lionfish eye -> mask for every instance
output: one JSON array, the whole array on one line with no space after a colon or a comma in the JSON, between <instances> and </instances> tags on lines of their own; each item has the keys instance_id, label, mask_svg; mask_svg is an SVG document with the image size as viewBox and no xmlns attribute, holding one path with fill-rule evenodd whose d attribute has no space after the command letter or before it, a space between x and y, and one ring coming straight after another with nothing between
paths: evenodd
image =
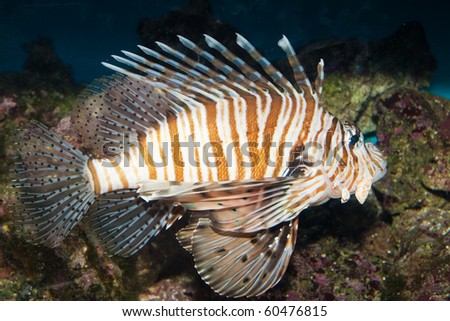
<instances>
[{"instance_id":1,"label":"lionfish eye","mask_svg":"<svg viewBox=\"0 0 450 321\"><path fill-rule=\"evenodd\" d=\"M299 166L292 171L290 175L294 177L305 177L307 173L307 168L304 166Z\"/></svg>"},{"instance_id":2,"label":"lionfish eye","mask_svg":"<svg viewBox=\"0 0 450 321\"><path fill-rule=\"evenodd\" d=\"M350 147L353 147L359 140L360 136L357 134L353 135L350 139Z\"/></svg>"}]
</instances>

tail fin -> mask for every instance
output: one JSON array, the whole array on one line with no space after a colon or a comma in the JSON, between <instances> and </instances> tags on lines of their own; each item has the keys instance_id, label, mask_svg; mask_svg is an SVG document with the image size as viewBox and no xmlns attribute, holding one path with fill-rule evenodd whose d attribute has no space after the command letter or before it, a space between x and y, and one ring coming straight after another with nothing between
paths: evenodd
<instances>
[{"instance_id":1,"label":"tail fin","mask_svg":"<svg viewBox=\"0 0 450 321\"><path fill-rule=\"evenodd\" d=\"M88 159L88 157L67 142L60 136L41 124L34 121L26 128L22 130L18 142L19 155L15 163L14 174L12 185L16 195L16 203L12 205L13 217L19 232L27 240L33 243L42 243L52 247L56 246L73 228L81 219L94 201L94 194L89 185L84 173Z\"/></svg>"}]
</instances>

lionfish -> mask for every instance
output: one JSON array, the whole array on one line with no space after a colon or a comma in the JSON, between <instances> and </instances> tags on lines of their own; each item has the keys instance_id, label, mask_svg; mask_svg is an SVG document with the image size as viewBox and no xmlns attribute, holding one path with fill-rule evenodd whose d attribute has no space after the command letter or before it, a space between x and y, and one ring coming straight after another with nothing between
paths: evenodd
<instances>
[{"instance_id":1,"label":"lionfish","mask_svg":"<svg viewBox=\"0 0 450 321\"><path fill-rule=\"evenodd\" d=\"M43 243L54 248L82 220L89 237L111 255L130 256L162 230L167 229L179 218L189 212L190 222L176 234L182 246L191 252L198 273L211 288L221 295L236 297L260 295L278 283L285 272L295 245L299 213L309 207L321 204L332 198L339 198L345 203L353 193L360 203L364 202L373 183L385 175L386 163L381 152L371 143L365 143L361 130L349 123L342 123L319 105L324 76L322 59L318 64L316 81L311 83L287 38L283 36L278 44L286 54L291 68L289 76L282 74L243 37L237 34L237 43L246 53L248 63L210 36L205 36L206 43L215 53L208 52L180 35L179 40L186 49L184 53L158 41L159 51L140 46L146 57L122 50L124 56L112 56L126 68L102 63L117 73L94 82L81 96L73 122L90 153L90 157L67 142L59 135L38 122L33 122L22 130L13 184L17 197L13 217L23 237L33 243Z\"/></svg>"}]
</instances>

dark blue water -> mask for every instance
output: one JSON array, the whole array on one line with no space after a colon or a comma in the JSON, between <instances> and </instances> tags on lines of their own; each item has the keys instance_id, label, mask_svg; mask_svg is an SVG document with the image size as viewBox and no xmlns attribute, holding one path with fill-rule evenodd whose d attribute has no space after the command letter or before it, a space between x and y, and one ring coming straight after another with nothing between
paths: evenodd
<instances>
[{"instance_id":1,"label":"dark blue water","mask_svg":"<svg viewBox=\"0 0 450 321\"><path fill-rule=\"evenodd\" d=\"M450 98L450 38L448 34L450 27L448 16L450 4L443 4L439 1L395 1L391 0L333 1L253 0L242 1L222 0L211 0L213 15L232 26L249 39L270 58L278 58L281 53L276 45L281 34L286 34L295 47L317 40L359 38L370 41L386 37L395 31L402 23L410 21L420 21L424 27L433 53L438 62L438 69L434 76L429 91ZM64 62L72 66L77 81L88 82L108 72L99 62L109 60L109 55L118 53L120 49L134 50L139 41L136 24L143 18L159 19L170 11L185 7L189 1L183 0L88 1L78 0L10 0L0 0L0 71L21 69L26 56L21 45L42 36L52 39L57 52Z\"/></svg>"}]
</instances>

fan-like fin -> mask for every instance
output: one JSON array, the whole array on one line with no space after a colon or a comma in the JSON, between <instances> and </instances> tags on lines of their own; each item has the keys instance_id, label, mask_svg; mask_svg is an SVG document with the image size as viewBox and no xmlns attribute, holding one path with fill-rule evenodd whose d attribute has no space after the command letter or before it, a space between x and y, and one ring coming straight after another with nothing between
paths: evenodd
<instances>
[{"instance_id":1,"label":"fan-like fin","mask_svg":"<svg viewBox=\"0 0 450 321\"><path fill-rule=\"evenodd\" d=\"M290 176L252 180L195 183L177 182L167 182L165 187L161 183L150 181L142 183L138 191L143 198L147 200L161 199L179 202L187 209L193 211L207 211L213 227L223 231L246 233L250 233L270 228L282 222L291 220L307 207L317 202L320 195L316 190L323 190L327 182L323 179L322 171L318 170L312 174L301 177Z\"/></svg>"},{"instance_id":2,"label":"fan-like fin","mask_svg":"<svg viewBox=\"0 0 450 321\"><path fill-rule=\"evenodd\" d=\"M191 214L190 212L189 224L183 228L181 229L176 233L177 239L184 249L191 253L192 253L192 239L194 232L197 227L199 220L203 218L207 218L208 214L207 212L192 212Z\"/></svg>"},{"instance_id":3,"label":"fan-like fin","mask_svg":"<svg viewBox=\"0 0 450 321\"><path fill-rule=\"evenodd\" d=\"M276 182L264 182L264 184L240 184L236 182L233 183L234 189L209 189L202 193L200 199L193 203L184 203L189 210L196 211L209 211L209 216L212 226L223 231L242 232L249 233L269 228L289 219L298 214L289 208L288 191L291 186L292 180L284 180Z\"/></svg>"},{"instance_id":4,"label":"fan-like fin","mask_svg":"<svg viewBox=\"0 0 450 321\"><path fill-rule=\"evenodd\" d=\"M139 47L150 57L146 58L127 51L122 52L127 57L112 56L116 60L130 69L127 69L106 63L102 63L107 67L126 76L116 75L99 80L82 95L75 119L76 126L85 141L89 142L94 154L102 156L113 156L124 148L125 143L137 144L137 134L145 131L163 121L171 115L212 102L248 95L254 95L258 91L273 91L278 93L297 95L298 91L284 76L243 37L237 34L237 42L263 69L267 77L255 70L242 59L238 57L215 39L206 35L205 39L208 46L216 50L222 55L220 59L184 37L179 36L180 42L187 48L206 60L211 68L162 43L157 43L161 50L172 57L168 58L161 53L144 47ZM299 87L308 88L305 92L313 92L310 83L287 38L283 37L279 44L286 53ZM319 73L316 83L316 91L320 93L323 76L323 64L319 64ZM124 144L124 133L127 139ZM315 92L313 98L318 99Z\"/></svg>"},{"instance_id":5,"label":"fan-like fin","mask_svg":"<svg viewBox=\"0 0 450 321\"><path fill-rule=\"evenodd\" d=\"M174 101L166 98L159 88L153 87L134 78L118 75L102 78L96 81L81 94L78 104L78 109L73 118L75 127L85 142L85 146L97 157L114 156L123 150L125 144L135 144L137 140L137 135L156 125L171 115L178 113L182 108Z\"/></svg>"},{"instance_id":6,"label":"fan-like fin","mask_svg":"<svg viewBox=\"0 0 450 321\"><path fill-rule=\"evenodd\" d=\"M297 219L283 223L268 230L250 234L227 233L214 229L206 218L200 218L192 235L192 252L197 270L204 281L220 294L233 297L256 296L263 293L277 284L285 272L295 245L297 229Z\"/></svg>"},{"instance_id":7,"label":"fan-like fin","mask_svg":"<svg viewBox=\"0 0 450 321\"><path fill-rule=\"evenodd\" d=\"M58 135L43 125L37 122L31 122L30 126L25 127L17 141L19 152L13 171L14 179L11 185L18 201L10 206L19 233L28 241L35 243L42 243L52 247L58 245L61 241L83 217L94 200L94 196L85 177L85 170L88 157L64 140Z\"/></svg>"},{"instance_id":8,"label":"fan-like fin","mask_svg":"<svg viewBox=\"0 0 450 321\"><path fill-rule=\"evenodd\" d=\"M171 59L153 50L140 46L143 51L155 60L155 62L126 51L122 52L132 60L114 56L113 58L131 68L132 70L124 69L104 62L107 67L148 84L152 87L159 88L167 94L175 90L185 95L194 92L213 100L224 97L234 97L237 93L241 95L253 90L274 90L278 91L277 87L295 95L297 91L284 75L279 71L242 36L237 34L237 44L245 50L262 68L271 80L255 70L242 59L237 56L211 36L205 35L205 39L208 46L218 51L224 59L223 61L186 38L179 36L180 42L187 48L203 58L217 70L214 70L203 64L190 58L185 54L159 42L156 44L164 51L177 60ZM308 88L308 92L312 92L311 85L295 55L295 53L286 37L283 37L279 44L286 53L293 69L294 75L300 87ZM237 66L237 70L229 65Z\"/></svg>"},{"instance_id":9,"label":"fan-like fin","mask_svg":"<svg viewBox=\"0 0 450 321\"><path fill-rule=\"evenodd\" d=\"M184 212L174 211L174 203L159 201L146 202L139 197L135 190L127 189L129 190L120 190L100 195L88 213L85 221L88 229L88 234L92 240L106 250L109 254L114 255L129 256L133 254L137 251L162 230L171 226Z\"/></svg>"}]
</instances>

